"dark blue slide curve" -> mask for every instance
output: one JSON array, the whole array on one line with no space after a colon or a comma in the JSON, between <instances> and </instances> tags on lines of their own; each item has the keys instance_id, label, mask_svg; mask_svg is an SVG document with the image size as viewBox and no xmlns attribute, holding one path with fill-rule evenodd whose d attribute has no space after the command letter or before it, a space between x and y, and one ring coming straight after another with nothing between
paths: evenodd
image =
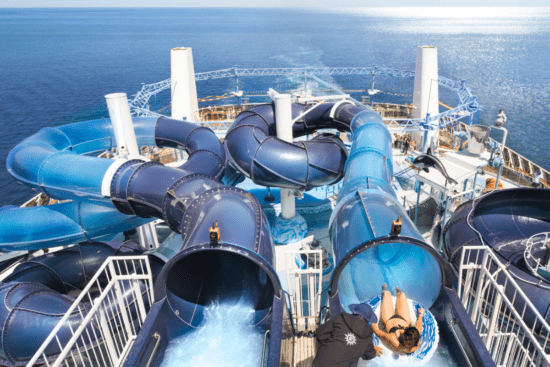
<instances>
[{"instance_id":1,"label":"dark blue slide curve","mask_svg":"<svg viewBox=\"0 0 550 367\"><path fill-rule=\"evenodd\" d=\"M94 275L109 256L142 255L136 243L127 242L88 242L30 259L16 266L12 273L0 283L0 323L3 335L0 346L0 363L5 366L24 366L38 349L72 304L74 299ZM81 316L76 312L59 331L58 338L62 344L68 342L72 334L69 328L69 324L75 329L82 320ZM154 276L159 272L164 263L151 254L149 258ZM48 347L44 353L50 358L55 357L59 349ZM82 303L79 310L85 315L92 306L88 303ZM88 345L92 346L99 341L88 338Z\"/></svg>"},{"instance_id":2,"label":"dark blue slide curve","mask_svg":"<svg viewBox=\"0 0 550 367\"><path fill-rule=\"evenodd\" d=\"M489 246L502 264L506 264L508 270L527 297L545 319L550 323L550 277L547 272L539 273L533 271L533 261L538 258L543 264L549 253L547 246L535 248L526 256L525 252L528 239L532 236L550 232L550 190L531 188L513 188L515 189L498 190L459 206L444 229L443 233L446 253L452 266L459 270L463 246ZM514 307L519 310L524 310L525 304L520 297L515 297L516 290L509 283L502 273L497 279L498 284L506 284L504 290L514 302ZM531 328L535 323L535 315L527 309L524 316L525 321ZM474 251L472 258L463 260L480 263L484 257L480 255L476 257Z\"/></svg>"},{"instance_id":3,"label":"dark blue slide curve","mask_svg":"<svg viewBox=\"0 0 550 367\"><path fill-rule=\"evenodd\" d=\"M316 187L335 183L342 179L348 151L340 138L330 134L320 134L308 141L301 141L290 143L277 138L273 104L265 104L252 107L240 113L226 135L225 140L230 165L258 184L271 187L279 187L302 190L309 190ZM322 103L293 124L293 137L296 138L310 134L321 129L335 129L348 132L352 117L364 108L346 102L342 104ZM294 119L312 107L299 104L292 104L292 115Z\"/></svg>"}]
</instances>

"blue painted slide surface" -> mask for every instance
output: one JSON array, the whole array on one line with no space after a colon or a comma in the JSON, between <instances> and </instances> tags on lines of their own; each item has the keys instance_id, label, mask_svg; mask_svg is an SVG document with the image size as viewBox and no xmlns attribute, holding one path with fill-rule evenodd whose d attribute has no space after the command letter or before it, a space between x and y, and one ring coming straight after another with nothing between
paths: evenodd
<instances>
[{"instance_id":1,"label":"blue painted slide surface","mask_svg":"<svg viewBox=\"0 0 550 367\"><path fill-rule=\"evenodd\" d=\"M391 136L380 115L373 111L363 111L354 116L351 126L353 137L352 147L345 168L344 184L339 193L336 206L330 219L329 234L334 248L336 265L332 278L330 294L331 308L337 313L342 310L349 312L348 305L362 302L380 294L382 285L386 283L391 290L398 286L412 299L429 308L439 296L443 285L449 285L448 268L442 258L431 246L427 245L402 206L397 200L390 184L393 177ZM402 219L402 229L399 236L390 236L393 220Z\"/></svg>"},{"instance_id":2,"label":"blue painted slide surface","mask_svg":"<svg viewBox=\"0 0 550 367\"><path fill-rule=\"evenodd\" d=\"M204 318L213 314L210 308L217 301L222 306L244 302L253 312L249 320L257 333L271 333L265 357L268 366L277 366L279 362L284 296L274 268L274 250L268 222L258 200L246 191L220 183L228 162L231 167L230 174L240 173L263 185L307 190L317 186L334 183L343 178L344 184L330 223L330 232L338 265L331 292L339 289L335 310L378 294L382 282L401 286L413 299L428 307L435 301L446 278L437 252L430 251L396 199L390 185L392 177L391 137L379 114L348 103L320 105L294 123L295 137L311 134L319 129L332 128L353 133L353 145L349 157L341 140L335 135L321 134L309 141L286 143L277 138L272 105L260 105L241 113L228 132L224 146L211 130L192 123L167 119L135 118L134 123L139 145L153 145L185 149L190 157L181 167L174 168L140 159L112 160L95 157L94 153L115 147L109 120L99 120L43 130L19 144L8 156L7 168L15 178L55 199L73 201L44 208L10 208L0 211L0 229L7 228L4 250L36 249L65 241L99 237L160 218L183 237L181 250L164 266L155 283L155 305L126 362L127 366L139 364L142 353L134 348L146 346L154 332L161 332L165 340L196 334L196 329L208 321ZM391 223L400 215L403 219L403 240L380 244L371 242L389 234ZM220 239L212 242L209 231L214 225L220 229ZM296 118L309 107L295 104L292 112ZM108 195L101 189L106 175L110 181ZM33 227L17 236L16 228ZM369 274L364 274L364 266L369 266ZM117 169L108 174L113 163Z\"/></svg>"}]
</instances>

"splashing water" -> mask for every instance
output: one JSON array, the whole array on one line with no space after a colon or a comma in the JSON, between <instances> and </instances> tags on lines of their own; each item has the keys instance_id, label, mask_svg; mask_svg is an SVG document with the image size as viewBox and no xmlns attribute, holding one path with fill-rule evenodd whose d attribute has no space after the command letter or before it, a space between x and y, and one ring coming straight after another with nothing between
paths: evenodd
<instances>
[{"instance_id":1,"label":"splashing water","mask_svg":"<svg viewBox=\"0 0 550 367\"><path fill-rule=\"evenodd\" d=\"M170 341L167 346L161 367L179 367L183 365L192 366L211 367L260 366L263 343L263 335L259 329L253 326L253 319L254 309L249 303L239 302L226 302L220 303L216 302L205 308L205 318L202 324L195 331L189 332Z\"/></svg>"}]
</instances>

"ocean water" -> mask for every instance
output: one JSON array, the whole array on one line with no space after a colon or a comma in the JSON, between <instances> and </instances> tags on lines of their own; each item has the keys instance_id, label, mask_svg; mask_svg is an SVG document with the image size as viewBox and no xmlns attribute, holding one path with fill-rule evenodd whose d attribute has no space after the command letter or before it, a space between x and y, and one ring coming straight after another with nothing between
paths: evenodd
<instances>
[{"instance_id":1,"label":"ocean water","mask_svg":"<svg viewBox=\"0 0 550 367\"><path fill-rule=\"evenodd\" d=\"M19 204L33 195L29 188L15 182L6 170L5 161L9 152L18 142L42 128L67 123L73 116L90 114L104 105L104 94L124 91L130 96L140 89L142 83L153 83L170 77L170 49L179 46L192 47L196 72L232 67L369 66L375 65L414 70L417 45L432 45L438 47L440 75L466 81L476 93L482 106L481 123L492 124L499 108L504 108L508 116L508 146L549 169L550 72L547 65L550 55L550 8L379 8L309 9L199 9L0 9L0 123L3 138L0 142L0 205ZM412 82L404 82L402 92L412 89Z\"/></svg>"}]
</instances>

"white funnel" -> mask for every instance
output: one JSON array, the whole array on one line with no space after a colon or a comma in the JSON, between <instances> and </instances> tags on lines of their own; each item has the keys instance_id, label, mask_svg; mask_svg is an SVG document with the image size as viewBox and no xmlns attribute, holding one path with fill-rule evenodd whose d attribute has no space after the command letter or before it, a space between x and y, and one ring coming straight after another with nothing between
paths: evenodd
<instances>
[{"instance_id":1,"label":"white funnel","mask_svg":"<svg viewBox=\"0 0 550 367\"><path fill-rule=\"evenodd\" d=\"M198 121L198 117L196 113L198 106L194 67L192 52L191 48L181 47L171 49L171 90L172 102L171 106L172 112L172 118L182 120L185 118L189 121Z\"/></svg>"},{"instance_id":2,"label":"white funnel","mask_svg":"<svg viewBox=\"0 0 550 367\"><path fill-rule=\"evenodd\" d=\"M105 96L110 118L112 124L119 156L123 157L129 155L139 156L140 153L136 138L126 93L112 93Z\"/></svg>"},{"instance_id":3,"label":"white funnel","mask_svg":"<svg viewBox=\"0 0 550 367\"><path fill-rule=\"evenodd\" d=\"M428 113L432 117L439 114L438 72L438 65L437 48L432 46L420 46L417 50L413 97L413 104L416 108L412 114L413 118L425 118ZM423 151L425 152L433 139L435 144L440 130L436 129L428 132L425 136L424 147Z\"/></svg>"}]
</instances>

